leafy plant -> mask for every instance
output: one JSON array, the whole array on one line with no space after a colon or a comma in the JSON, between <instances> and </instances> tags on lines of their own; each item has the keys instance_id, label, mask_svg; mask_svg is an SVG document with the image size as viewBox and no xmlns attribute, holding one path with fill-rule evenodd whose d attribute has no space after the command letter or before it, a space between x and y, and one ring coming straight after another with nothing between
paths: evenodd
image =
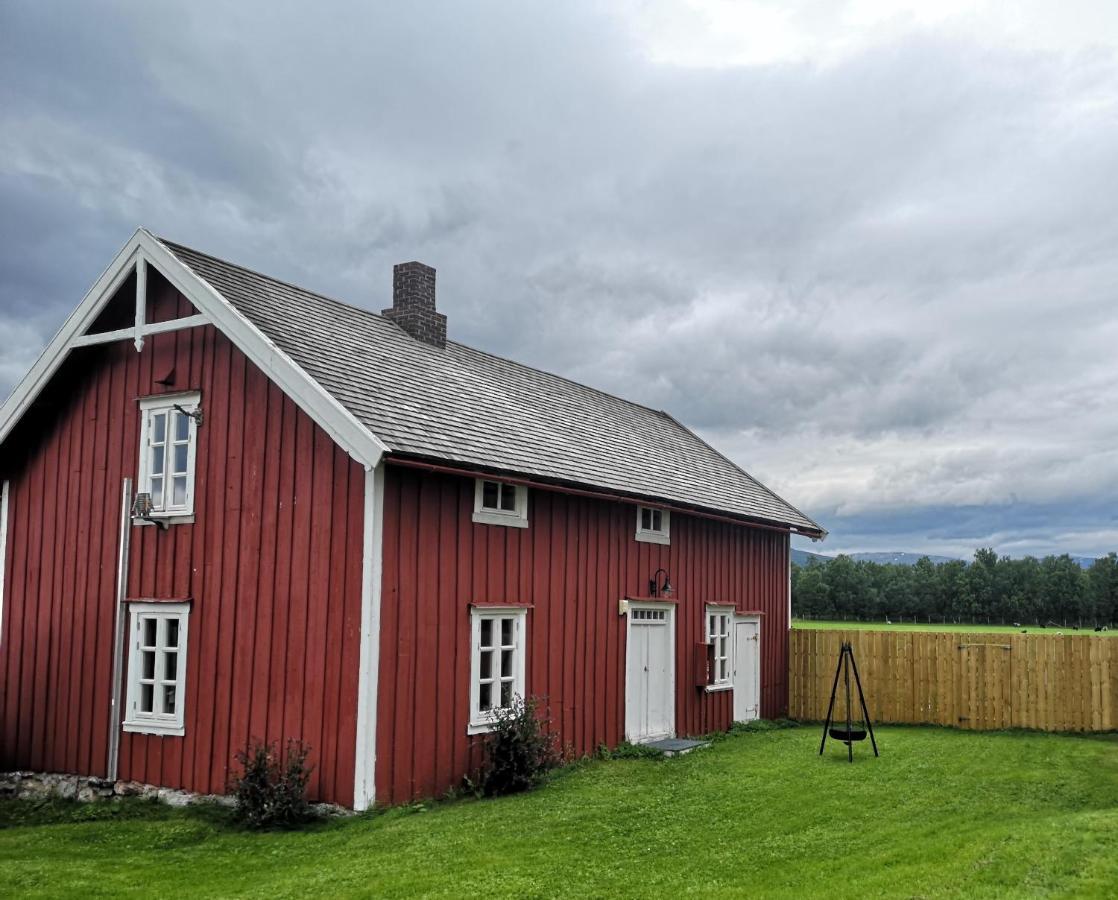
<instances>
[{"instance_id":1,"label":"leafy plant","mask_svg":"<svg viewBox=\"0 0 1118 900\"><path fill-rule=\"evenodd\" d=\"M307 763L311 748L300 740L289 739L282 755L277 751L276 743L255 741L235 756L243 772L234 781L232 786L235 799L235 812L237 820L248 827L256 829L277 828L292 828L313 819L312 810L306 798L306 789L313 766Z\"/></svg>"},{"instance_id":2,"label":"leafy plant","mask_svg":"<svg viewBox=\"0 0 1118 900\"><path fill-rule=\"evenodd\" d=\"M557 745L557 736L546 731L548 720L540 715L540 702L535 699L525 700L517 695L511 705L497 712L494 728L486 738L486 759L478 783L481 793L487 796L497 796L529 790L539 784L548 772L560 764L562 758Z\"/></svg>"}]
</instances>

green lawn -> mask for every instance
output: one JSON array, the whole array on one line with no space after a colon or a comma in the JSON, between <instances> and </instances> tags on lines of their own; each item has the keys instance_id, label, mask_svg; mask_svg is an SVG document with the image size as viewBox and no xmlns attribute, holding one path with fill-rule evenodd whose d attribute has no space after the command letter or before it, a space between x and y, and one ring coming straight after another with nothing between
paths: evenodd
<instances>
[{"instance_id":1,"label":"green lawn","mask_svg":"<svg viewBox=\"0 0 1118 900\"><path fill-rule=\"evenodd\" d=\"M802 629L843 630L884 630L893 631L952 632L1013 633L1082 635L1099 634L1103 636L1118 636L1118 630L1096 633L1091 627L1083 629L1027 626L1017 627L1012 626L939 623L900 623L810 620L794 619L792 624L793 628Z\"/></svg>"},{"instance_id":2,"label":"green lawn","mask_svg":"<svg viewBox=\"0 0 1118 900\"><path fill-rule=\"evenodd\" d=\"M1117 896L1118 892L1118 735L1086 737L1024 733L979 733L917 727L881 727L879 760L859 745L853 766L837 744L820 760L816 727L741 732L687 756L669 760L632 759L589 762L561 773L536 793L486 802L472 800L401 809L336 821L299 833L248 834L233 830L222 811L176 811L142 804L78 808L64 804L0 803L0 896L116 895L293 897L308 894L400 896L667 896L681 893L783 896Z\"/></svg>"}]
</instances>

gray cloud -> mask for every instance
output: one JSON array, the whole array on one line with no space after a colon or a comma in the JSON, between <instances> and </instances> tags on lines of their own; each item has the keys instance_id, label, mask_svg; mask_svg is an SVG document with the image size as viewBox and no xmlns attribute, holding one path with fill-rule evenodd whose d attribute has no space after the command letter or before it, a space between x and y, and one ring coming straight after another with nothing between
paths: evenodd
<instances>
[{"instance_id":1,"label":"gray cloud","mask_svg":"<svg viewBox=\"0 0 1118 900\"><path fill-rule=\"evenodd\" d=\"M757 65L676 65L649 58L646 25L661 18L661 4L606 16L596 4L409 4L406 10L334 3L311 22L297 5L196 2L175 11L130 3L91 10L25 2L0 9L0 389L9 387L136 225L374 309L386 305L391 263L418 257L439 267L441 302L456 338L673 411L785 496L832 527L835 547L886 541L892 528L900 549L942 546L941 524L982 521L948 538L1016 548L1031 540L1094 554L1118 544L1109 510L1118 508L1116 245L1118 241L1118 40L1097 47L1034 47L942 29L916 27L858 43L818 64L798 52ZM1053 530L1040 532L1031 509L1044 511Z\"/></svg>"}]
</instances>

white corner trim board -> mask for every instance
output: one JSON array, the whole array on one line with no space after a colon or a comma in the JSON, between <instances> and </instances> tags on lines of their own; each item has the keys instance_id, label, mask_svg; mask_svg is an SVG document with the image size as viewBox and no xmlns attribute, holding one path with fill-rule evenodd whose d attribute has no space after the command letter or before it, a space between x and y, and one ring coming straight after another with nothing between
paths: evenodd
<instances>
[{"instance_id":1,"label":"white corner trim board","mask_svg":"<svg viewBox=\"0 0 1118 900\"><path fill-rule=\"evenodd\" d=\"M8 528L9 494L10 488L9 481L5 480L0 487L0 645L3 640L3 629L5 589L6 555Z\"/></svg>"},{"instance_id":2,"label":"white corner trim board","mask_svg":"<svg viewBox=\"0 0 1118 900\"><path fill-rule=\"evenodd\" d=\"M356 746L354 780L354 809L360 811L369 808L375 801L377 713L383 541L383 503L385 466L383 462L366 472L365 480L359 675L357 701Z\"/></svg>"},{"instance_id":3,"label":"white corner trim board","mask_svg":"<svg viewBox=\"0 0 1118 900\"><path fill-rule=\"evenodd\" d=\"M145 335L212 322L337 443L366 468L376 466L387 447L285 353L233 307L220 293L185 265L157 238L143 228L137 230L86 294L0 410L0 444L5 439L74 347L112 340L132 339L141 350ZM197 308L200 318L190 317L165 323L144 323L142 309L147 266L153 266ZM134 327L110 334L88 335L88 329L116 291L134 270L137 274L137 313Z\"/></svg>"}]
</instances>

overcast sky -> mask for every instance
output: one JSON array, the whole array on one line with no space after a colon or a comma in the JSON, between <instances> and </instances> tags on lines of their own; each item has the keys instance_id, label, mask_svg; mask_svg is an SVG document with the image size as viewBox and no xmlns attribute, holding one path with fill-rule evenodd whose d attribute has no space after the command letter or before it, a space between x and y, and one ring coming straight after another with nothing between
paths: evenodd
<instances>
[{"instance_id":1,"label":"overcast sky","mask_svg":"<svg viewBox=\"0 0 1118 900\"><path fill-rule=\"evenodd\" d=\"M72 4L4 1L0 6L0 395L7 392L137 225L373 310L389 304L391 264L416 258L438 267L440 304L454 338L671 411L832 532L822 552L894 549L967 556L979 545L1013 555L1067 551L1088 556L1118 549L1118 4L1110 2L777 2L317 3L313 14L287 3Z\"/></svg>"}]
</instances>

